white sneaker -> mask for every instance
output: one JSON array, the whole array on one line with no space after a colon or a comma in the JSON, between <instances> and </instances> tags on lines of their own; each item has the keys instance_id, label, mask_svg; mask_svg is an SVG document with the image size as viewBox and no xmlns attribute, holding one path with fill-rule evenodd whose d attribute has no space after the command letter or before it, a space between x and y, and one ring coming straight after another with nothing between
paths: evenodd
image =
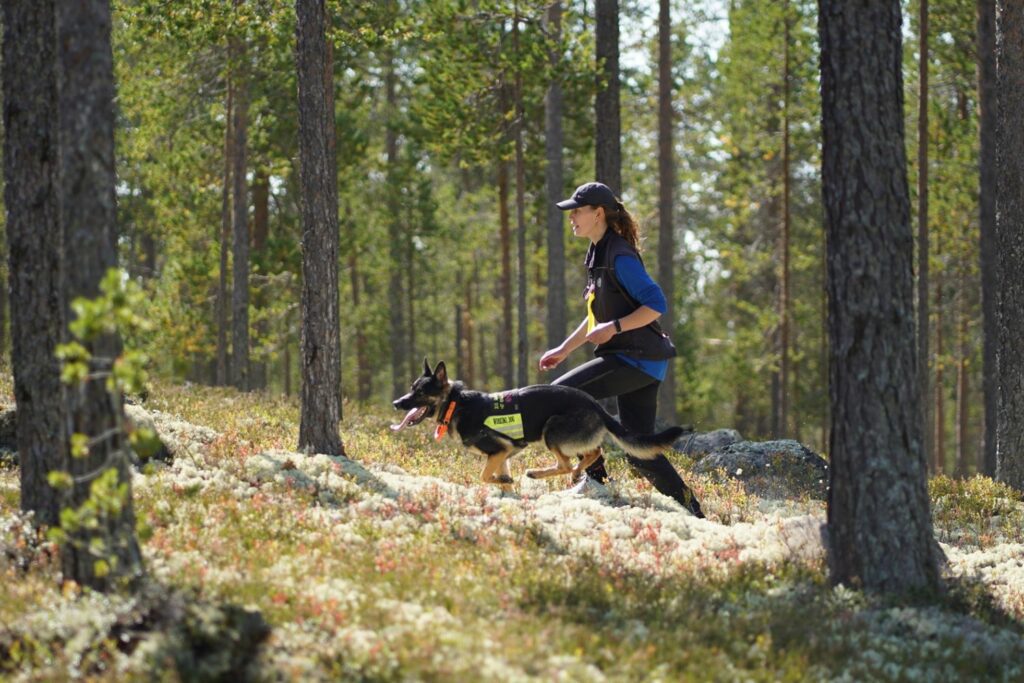
<instances>
[{"instance_id":1,"label":"white sneaker","mask_svg":"<svg viewBox=\"0 0 1024 683\"><path fill-rule=\"evenodd\" d=\"M569 492L590 497L602 497L609 495L609 489L604 485L586 475L584 475L580 481L568 489Z\"/></svg>"}]
</instances>

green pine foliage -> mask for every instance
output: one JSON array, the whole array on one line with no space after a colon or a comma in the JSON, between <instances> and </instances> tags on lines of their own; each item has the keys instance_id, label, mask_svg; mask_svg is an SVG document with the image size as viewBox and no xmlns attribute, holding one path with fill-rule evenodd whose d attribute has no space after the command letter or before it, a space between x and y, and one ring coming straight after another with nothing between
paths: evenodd
<instances>
[{"instance_id":1,"label":"green pine foliage","mask_svg":"<svg viewBox=\"0 0 1024 683\"><path fill-rule=\"evenodd\" d=\"M533 360L543 351L547 285L544 170L544 95L551 78L564 86L565 192L592 175L593 95L597 84L590 3L563 3L562 39L556 46L546 26L544 1L392 0L388 2L327 3L332 16L339 195L344 397L352 401L390 400L389 277L392 229L397 225L411 374L423 355L447 359L457 374L488 390L502 388L499 336L515 334L502 319L497 163L511 163L515 78L521 77L525 151L529 352ZM673 3L676 134L676 320L664 321L676 339L679 417L703 430L732 426L751 439L770 434L773 378L781 361L778 348L784 89L788 84L791 273L789 416L783 432L827 451L828 395L823 217L820 197L816 3L803 0ZM252 258L252 355L267 366L269 392L297 391L301 257L296 136L293 8L283 0L251 0L240 5L189 0L168 9L153 0L117 1L114 30L119 100L118 150L122 261L150 295L142 305L155 330L139 339L159 376L213 382L227 84L239 65L229 63L228 38L245 41L249 90L249 167L270 179L269 240ZM974 80L973 7L964 0L931 2L931 270L943 296L933 318L932 367L942 367L947 466L972 471L980 433L980 340L976 210L977 106ZM657 246L655 6L624 2L620 9L624 200L641 221L649 269ZM584 244L566 232L568 320L580 319ZM906 40L907 131L916 121L916 5L910 4ZM962 364L967 429L958 435L957 372ZM908 179L915 194L916 135L908 134ZM389 126L397 132L398 156L389 167L384 141ZM395 70L395 104L386 101L385 79ZM514 227L514 174L510 173L510 216ZM530 364L530 381L550 380Z\"/></svg>"}]
</instances>

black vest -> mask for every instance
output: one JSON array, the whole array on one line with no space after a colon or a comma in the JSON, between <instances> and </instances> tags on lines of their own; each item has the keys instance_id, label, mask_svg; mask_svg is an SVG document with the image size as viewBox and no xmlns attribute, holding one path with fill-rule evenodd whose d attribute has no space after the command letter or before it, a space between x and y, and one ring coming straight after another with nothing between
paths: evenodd
<instances>
[{"instance_id":1,"label":"black vest","mask_svg":"<svg viewBox=\"0 0 1024 683\"><path fill-rule=\"evenodd\" d=\"M622 237L609 228L602 239L589 247L585 263L587 270L588 282L584 297L592 288L595 295L593 310L597 322L607 322L627 316L641 306L623 288L616 276L614 265L616 256L627 255L640 259L639 253ZM594 352L597 357L611 353L619 353L642 360L662 360L674 357L677 352L668 336L661 328L657 320L644 327L618 333L607 342L596 347Z\"/></svg>"}]
</instances>

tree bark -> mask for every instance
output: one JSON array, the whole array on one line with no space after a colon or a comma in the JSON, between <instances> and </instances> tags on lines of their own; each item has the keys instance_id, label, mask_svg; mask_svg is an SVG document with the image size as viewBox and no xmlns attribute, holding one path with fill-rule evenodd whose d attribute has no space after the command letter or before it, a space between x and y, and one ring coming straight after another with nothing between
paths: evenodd
<instances>
[{"instance_id":1,"label":"tree bark","mask_svg":"<svg viewBox=\"0 0 1024 683\"><path fill-rule=\"evenodd\" d=\"M251 245L253 259L257 264L261 263L269 236L269 179L265 168L257 168L254 173L252 188L253 211ZM259 278L252 300L252 307L256 314L257 319L253 326L254 338L251 344L257 349L263 349L267 345L269 332L268 321L261 313L266 307L268 296L266 276L264 272ZM267 386L267 354L259 351L255 360L251 361L249 389L264 390Z\"/></svg>"},{"instance_id":2,"label":"tree bark","mask_svg":"<svg viewBox=\"0 0 1024 683\"><path fill-rule=\"evenodd\" d=\"M1021 341L1024 337L1024 189L1024 5L1018 2L997 0L997 71L998 133L997 156L998 177L996 214L997 218L995 246L998 257L997 345L998 401L996 420L996 479L1024 491L1024 356L1021 352Z\"/></svg>"},{"instance_id":3,"label":"tree bark","mask_svg":"<svg viewBox=\"0 0 1024 683\"><path fill-rule=\"evenodd\" d=\"M921 398L914 344L913 278L912 269L913 245L905 164L901 59L901 19L899 2L853 4L839 0L819 0L822 85L823 185L826 216L829 307L831 432L831 481L828 504L829 560L832 581L880 593L938 588L939 578L926 483L926 466L921 448L922 424L917 404Z\"/></svg>"},{"instance_id":4,"label":"tree bark","mask_svg":"<svg viewBox=\"0 0 1024 683\"><path fill-rule=\"evenodd\" d=\"M474 288L478 286L478 271L474 265L473 277L465 285L464 297L465 303L461 313L460 326L463 332L463 340L464 348L462 352L465 363L460 367L464 368L464 376L469 386L477 386L477 376L474 350L475 346L475 325L471 311L475 308L472 296Z\"/></svg>"},{"instance_id":5,"label":"tree bark","mask_svg":"<svg viewBox=\"0 0 1024 683\"><path fill-rule=\"evenodd\" d=\"M595 139L595 179L609 186L617 196L622 193L621 169L621 141L619 59L619 33L618 0L595 0L595 38L599 77L595 103L595 120L596 124Z\"/></svg>"},{"instance_id":6,"label":"tree bark","mask_svg":"<svg viewBox=\"0 0 1024 683\"><path fill-rule=\"evenodd\" d=\"M511 331L513 327L512 305L511 244L511 231L508 205L509 191L508 164L499 158L498 165L499 218L499 237L501 253L501 275L500 282L502 305L502 332L499 336L498 351L498 366L502 375L504 386L510 387L514 386L514 372Z\"/></svg>"},{"instance_id":7,"label":"tree bark","mask_svg":"<svg viewBox=\"0 0 1024 683\"><path fill-rule=\"evenodd\" d=\"M54 526L59 520L59 493L48 485L47 473L61 469L63 455L68 449L64 392L54 348L64 340L65 318L63 291L64 255L59 198L59 130L56 22L54 0L11 0L3 3L3 107L4 125L3 150L9 289L12 300L19 303L11 309L11 356L17 412L16 429L21 475L21 510L34 513L37 524Z\"/></svg>"},{"instance_id":8,"label":"tree bark","mask_svg":"<svg viewBox=\"0 0 1024 683\"><path fill-rule=\"evenodd\" d=\"M233 157L233 235L232 347L231 380L233 386L242 391L250 390L249 335L249 256L250 248L248 220L247 181L246 171L247 163L248 71L244 65L247 56L246 46L241 38L236 38L234 53L237 59L234 84ZM244 0L235 0L236 7Z\"/></svg>"},{"instance_id":9,"label":"tree bark","mask_svg":"<svg viewBox=\"0 0 1024 683\"><path fill-rule=\"evenodd\" d=\"M402 254L403 232L400 217L398 165L398 132L396 124L397 108L395 58L391 55L385 76L385 96L387 104L385 147L387 170L387 190L389 253L389 286L388 297L391 361L392 395L396 397L403 395L414 377L408 376L407 368L411 352L406 344L407 332L403 306Z\"/></svg>"},{"instance_id":10,"label":"tree bark","mask_svg":"<svg viewBox=\"0 0 1024 683\"><path fill-rule=\"evenodd\" d=\"M517 248L517 362L516 387L528 385L529 361L529 351L527 301L528 300L525 201L525 165L523 131L525 123L524 119L522 71L518 64L520 59L519 40L520 32L518 10L518 3L515 4L516 14L513 26L514 53L517 63L515 78L515 137L514 142L515 149Z\"/></svg>"},{"instance_id":11,"label":"tree bark","mask_svg":"<svg viewBox=\"0 0 1024 683\"><path fill-rule=\"evenodd\" d=\"M261 254L266 247L269 236L269 181L266 169L258 168L254 173L254 177L252 185L253 213L253 229L251 241L251 246L254 254Z\"/></svg>"},{"instance_id":12,"label":"tree bark","mask_svg":"<svg viewBox=\"0 0 1024 683\"><path fill-rule=\"evenodd\" d=\"M221 386L226 386L228 382L228 354L227 345L228 313L227 295L228 279L228 254L231 242L231 182L233 134L233 88L229 69L226 98L223 182L221 210L221 218L218 289L216 314L217 322L217 340L216 383Z\"/></svg>"},{"instance_id":13,"label":"tree bark","mask_svg":"<svg viewBox=\"0 0 1024 683\"><path fill-rule=\"evenodd\" d=\"M86 0L73 3L58 3L60 139L62 217L66 252L67 301L80 297L94 298L100 294L99 284L109 269L117 266L114 133L114 81L109 0ZM124 581L135 581L143 572L142 556L135 535L129 447L124 437L122 396L108 392L105 379L93 379L67 391L71 430L91 438L87 457L72 457L67 452L65 468L76 480L64 504L78 510L90 497L90 487L103 473L115 468L119 485L125 492L119 507L101 513L98 526L70 532L71 542L62 544L61 554L64 577L97 590L111 590ZM115 333L84 342L93 359L93 371L109 371L122 348L119 337ZM93 552L92 544L101 541L105 550ZM109 573L101 569L99 559L109 562Z\"/></svg>"},{"instance_id":14,"label":"tree bark","mask_svg":"<svg viewBox=\"0 0 1024 683\"><path fill-rule=\"evenodd\" d=\"M352 292L352 309L358 312L363 302L363 293L364 285L360 263L354 223L350 218L352 213L347 206L344 212L348 246L348 267ZM372 390L372 363L368 355L366 334L362 325L356 322L355 340L357 372L357 400L364 403L371 398Z\"/></svg>"},{"instance_id":15,"label":"tree bark","mask_svg":"<svg viewBox=\"0 0 1024 683\"><path fill-rule=\"evenodd\" d=\"M658 280L667 301L667 308L663 318L664 328L671 333L674 329L676 317L675 306L675 235L673 210L675 185L676 181L673 142L674 115L672 104L673 83L672 68L672 29L670 0L659 0L658 34L658 130L659 206L658 268ZM670 360L667 373L659 389L659 412L662 419L672 424L677 423L675 363Z\"/></svg>"},{"instance_id":16,"label":"tree bark","mask_svg":"<svg viewBox=\"0 0 1024 683\"><path fill-rule=\"evenodd\" d=\"M820 386L824 387L828 385L829 377L829 356L828 339L829 335L828 318L829 305L827 284L828 280L828 264L827 257L821 262L822 280L822 286L820 290L820 305L819 310L820 332L820 340L818 350ZM829 410L823 410L822 414L820 446L822 452L827 452L831 437L831 415Z\"/></svg>"},{"instance_id":17,"label":"tree bark","mask_svg":"<svg viewBox=\"0 0 1024 683\"><path fill-rule=\"evenodd\" d=\"M411 349L420 349L417 337L416 295L411 294L419 291L417 286L416 257L412 226L416 224L411 207L414 200L411 195L404 208L406 217L405 223L407 227L404 233L404 245L402 269L406 277L403 283L405 292L410 293L405 297L406 315L406 348ZM419 367L413 353L406 354L407 366L406 376L411 379L419 376Z\"/></svg>"},{"instance_id":18,"label":"tree bark","mask_svg":"<svg viewBox=\"0 0 1024 683\"><path fill-rule=\"evenodd\" d=\"M285 313L285 328L284 341L282 355L282 380L284 393L287 397L292 395L291 351L292 347L292 321L293 315L291 306Z\"/></svg>"},{"instance_id":19,"label":"tree bark","mask_svg":"<svg viewBox=\"0 0 1024 683\"><path fill-rule=\"evenodd\" d=\"M6 234L0 237L0 363L9 360L8 353L8 288L2 284L9 281L9 270L6 266L8 261L7 254L7 245Z\"/></svg>"},{"instance_id":20,"label":"tree bark","mask_svg":"<svg viewBox=\"0 0 1024 683\"><path fill-rule=\"evenodd\" d=\"M928 0L919 0L919 44L920 48L919 65L918 130L918 228L917 251L918 279L917 284L917 354L919 365L919 375L922 417L924 426L931 424L927 398L930 394L929 315L928 305L929 279L928 194L928 46ZM926 460L930 460L932 472L937 472L939 462L934 440L930 439L926 428L924 436L924 449Z\"/></svg>"},{"instance_id":21,"label":"tree bark","mask_svg":"<svg viewBox=\"0 0 1024 683\"><path fill-rule=\"evenodd\" d=\"M967 456L969 425L968 395L969 387L969 378L967 367L970 350L968 346L968 308L966 295L968 284L966 274L966 265L962 257L958 268L957 319L957 345L958 349L956 395L956 462L955 475L962 478L968 475Z\"/></svg>"},{"instance_id":22,"label":"tree bark","mask_svg":"<svg viewBox=\"0 0 1024 683\"><path fill-rule=\"evenodd\" d=\"M934 280L935 289L934 298L935 308L934 313L936 325L934 364L934 383L932 387L934 404L931 416L933 428L932 447L932 461L931 472L936 475L945 473L946 446L945 441L945 412L944 399L945 395L944 362L943 355L945 351L943 304L943 280L941 272L936 272ZM936 233L935 249L938 259L942 257L940 234Z\"/></svg>"},{"instance_id":23,"label":"tree bark","mask_svg":"<svg viewBox=\"0 0 1024 683\"><path fill-rule=\"evenodd\" d=\"M996 273L998 265L995 241L996 229L996 139L997 117L996 86L995 0L977 0L977 34L980 148L979 153L979 244L982 310L982 389L984 409L983 453L978 472L995 477L996 467L996 429L998 406L998 373L996 352L998 332L996 312L998 296Z\"/></svg>"},{"instance_id":24,"label":"tree bark","mask_svg":"<svg viewBox=\"0 0 1024 683\"><path fill-rule=\"evenodd\" d=\"M791 187L790 168L790 4L786 0L782 20L784 29L782 47L784 54L782 72L782 231L780 244L782 275L779 285L779 349L778 374L779 392L778 401L779 409L777 434L781 437L787 433L790 420L790 376L791 316L790 312L793 289L790 268L790 230L792 219L790 205L790 193Z\"/></svg>"},{"instance_id":25,"label":"tree bark","mask_svg":"<svg viewBox=\"0 0 1024 683\"><path fill-rule=\"evenodd\" d=\"M337 427L341 416L340 389L341 384L338 268L339 238L338 230L333 69L330 47L326 38L327 20L324 0L296 0L297 66L303 255L302 328L302 375L299 450L333 455L345 453Z\"/></svg>"},{"instance_id":26,"label":"tree bark","mask_svg":"<svg viewBox=\"0 0 1024 683\"><path fill-rule=\"evenodd\" d=\"M549 85L545 100L545 153L546 157L545 176L547 195L547 271L547 349L556 346L565 338L567 329L567 298L565 262L565 225L563 213L555 203L564 198L563 145L563 92L560 80L556 76ZM546 15L549 35L556 45L561 45L561 2L550 2ZM549 59L553 67L558 64L560 52L556 49L551 52Z\"/></svg>"},{"instance_id":27,"label":"tree bark","mask_svg":"<svg viewBox=\"0 0 1024 683\"><path fill-rule=\"evenodd\" d=\"M790 182L790 47L789 1L784 3L784 51L782 117L782 211L779 250L780 256L780 283L778 307L779 323L779 367L777 409L775 420L775 433L777 438L783 438L788 432L790 356L790 314L791 302L790 241L791 237Z\"/></svg>"}]
</instances>

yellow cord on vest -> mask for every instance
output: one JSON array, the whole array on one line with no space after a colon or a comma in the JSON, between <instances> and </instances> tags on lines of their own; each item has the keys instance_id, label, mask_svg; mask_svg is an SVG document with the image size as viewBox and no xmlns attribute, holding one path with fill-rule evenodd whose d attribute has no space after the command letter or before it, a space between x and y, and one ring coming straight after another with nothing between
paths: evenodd
<instances>
[{"instance_id":1,"label":"yellow cord on vest","mask_svg":"<svg viewBox=\"0 0 1024 683\"><path fill-rule=\"evenodd\" d=\"M591 287L586 295L587 309L587 332L588 334L595 328L597 323L595 314L593 310L593 306L596 296L593 288Z\"/></svg>"}]
</instances>

